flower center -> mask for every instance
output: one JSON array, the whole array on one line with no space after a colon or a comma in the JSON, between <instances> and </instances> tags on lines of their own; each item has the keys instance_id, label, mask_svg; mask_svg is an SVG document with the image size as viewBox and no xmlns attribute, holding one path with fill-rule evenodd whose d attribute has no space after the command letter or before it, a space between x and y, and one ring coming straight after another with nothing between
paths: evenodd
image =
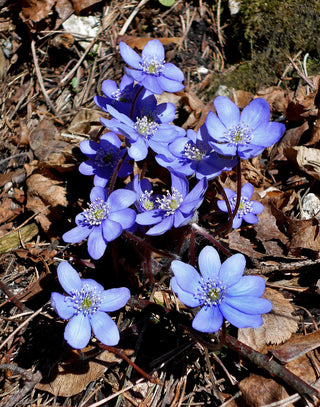
<instances>
[{"instance_id":1,"label":"flower center","mask_svg":"<svg viewBox=\"0 0 320 407\"><path fill-rule=\"evenodd\" d=\"M148 139L158 130L159 124L153 120L154 119L150 116L144 116L141 118L137 117L135 122L134 129L142 136L147 139Z\"/></svg>"},{"instance_id":2,"label":"flower center","mask_svg":"<svg viewBox=\"0 0 320 407\"><path fill-rule=\"evenodd\" d=\"M199 285L201 285L197 292L194 296L196 299L200 300L203 305L208 307L213 306L219 305L223 301L226 294L226 288L223 283L224 282L219 281L215 281L211 279L205 281L202 277Z\"/></svg>"},{"instance_id":3,"label":"flower center","mask_svg":"<svg viewBox=\"0 0 320 407\"><path fill-rule=\"evenodd\" d=\"M252 208L253 204L252 203L247 197L241 195L239 207L237 212L237 216L242 217L247 214L252 212L253 209ZM231 210L234 211L236 204L237 196L234 196L230 201Z\"/></svg>"},{"instance_id":4,"label":"flower center","mask_svg":"<svg viewBox=\"0 0 320 407\"><path fill-rule=\"evenodd\" d=\"M156 201L157 205L158 203L158 208L165 211L166 212L165 216L168 216L174 214L175 212L180 206L183 201L183 197L181 193L176 189L172 187L172 192L167 191L167 192L168 193L161 198L157 198Z\"/></svg>"},{"instance_id":5,"label":"flower center","mask_svg":"<svg viewBox=\"0 0 320 407\"><path fill-rule=\"evenodd\" d=\"M120 161L119 160L119 150L110 146L106 147L107 148L99 147L97 150L94 161L95 165L100 168L105 167L114 166L116 162Z\"/></svg>"},{"instance_id":6,"label":"flower center","mask_svg":"<svg viewBox=\"0 0 320 407\"><path fill-rule=\"evenodd\" d=\"M189 160L196 161L200 161L206 156L206 152L202 151L200 148L196 147L193 143L189 142L185 145L183 155Z\"/></svg>"},{"instance_id":7,"label":"flower center","mask_svg":"<svg viewBox=\"0 0 320 407\"><path fill-rule=\"evenodd\" d=\"M147 73L152 75L159 76L162 71L164 70L164 65L165 61L163 60L159 60L155 57L147 57L143 56L141 61L140 64L143 72Z\"/></svg>"},{"instance_id":8,"label":"flower center","mask_svg":"<svg viewBox=\"0 0 320 407\"><path fill-rule=\"evenodd\" d=\"M153 191L149 191L148 193L147 189L141 196L139 200L141 208L146 211L153 210L155 206L153 201L152 196Z\"/></svg>"},{"instance_id":9,"label":"flower center","mask_svg":"<svg viewBox=\"0 0 320 407\"><path fill-rule=\"evenodd\" d=\"M118 88L116 91L111 94L111 97L116 100L119 101L121 101L122 93L122 91Z\"/></svg>"},{"instance_id":10,"label":"flower center","mask_svg":"<svg viewBox=\"0 0 320 407\"><path fill-rule=\"evenodd\" d=\"M102 221L108 217L110 208L109 205L100 198L96 198L95 201L90 204L88 208L84 210L84 214L85 220L86 225L95 226L96 226L100 225Z\"/></svg>"},{"instance_id":11,"label":"flower center","mask_svg":"<svg viewBox=\"0 0 320 407\"><path fill-rule=\"evenodd\" d=\"M241 122L241 123L232 127L225 132L225 135L227 139L227 142L233 144L237 145L240 144L247 145L245 144L250 144L253 138L253 134L252 131L247 124Z\"/></svg>"},{"instance_id":12,"label":"flower center","mask_svg":"<svg viewBox=\"0 0 320 407\"><path fill-rule=\"evenodd\" d=\"M73 305L77 312L77 315L81 313L85 315L92 315L100 308L101 302L100 290L99 292L96 287L92 288L88 284L84 284L80 291L74 290L71 294L71 298Z\"/></svg>"}]
</instances>

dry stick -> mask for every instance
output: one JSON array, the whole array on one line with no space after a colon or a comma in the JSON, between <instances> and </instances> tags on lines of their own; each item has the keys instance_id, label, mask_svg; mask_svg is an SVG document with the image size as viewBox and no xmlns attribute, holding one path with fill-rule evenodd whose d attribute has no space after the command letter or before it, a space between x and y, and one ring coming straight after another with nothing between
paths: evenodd
<instances>
[{"instance_id":1,"label":"dry stick","mask_svg":"<svg viewBox=\"0 0 320 407\"><path fill-rule=\"evenodd\" d=\"M302 73L298 67L290 56L287 56L287 57L295 70L296 70L297 74L310 86L313 91L315 90L315 85L308 79L304 73Z\"/></svg>"},{"instance_id":2,"label":"dry stick","mask_svg":"<svg viewBox=\"0 0 320 407\"><path fill-rule=\"evenodd\" d=\"M13 364L9 363L10 364L1 364L0 369L13 372L21 375L26 381L25 386L21 389L14 395L8 400L4 403L0 406L7 407L13 407L17 405L29 391L33 389L36 384L39 383L42 378L41 372L37 371L34 373L29 372Z\"/></svg>"},{"instance_id":3,"label":"dry stick","mask_svg":"<svg viewBox=\"0 0 320 407\"><path fill-rule=\"evenodd\" d=\"M203 228L196 224L197 223L192 223L191 226L194 230L205 237L214 245L220 250L228 257L232 257L232 253L225 247L212 236Z\"/></svg>"},{"instance_id":4,"label":"dry stick","mask_svg":"<svg viewBox=\"0 0 320 407\"><path fill-rule=\"evenodd\" d=\"M9 299L5 302L9 301L13 303L21 312L25 311L29 309L16 298L16 295L13 295L11 292L4 283L0 280L0 290L3 291L8 298Z\"/></svg>"},{"instance_id":5,"label":"dry stick","mask_svg":"<svg viewBox=\"0 0 320 407\"><path fill-rule=\"evenodd\" d=\"M140 2L133 11L123 26L119 33L119 37L120 36L124 35L132 21L136 15L140 10L149 0L141 0Z\"/></svg>"},{"instance_id":6,"label":"dry stick","mask_svg":"<svg viewBox=\"0 0 320 407\"><path fill-rule=\"evenodd\" d=\"M57 112L46 91L41 73L39 66L35 48L35 42L33 39L31 42L31 49L34 62L35 70L39 84L47 105L52 110L53 114L59 118L62 122L62 120L60 116Z\"/></svg>"}]
</instances>

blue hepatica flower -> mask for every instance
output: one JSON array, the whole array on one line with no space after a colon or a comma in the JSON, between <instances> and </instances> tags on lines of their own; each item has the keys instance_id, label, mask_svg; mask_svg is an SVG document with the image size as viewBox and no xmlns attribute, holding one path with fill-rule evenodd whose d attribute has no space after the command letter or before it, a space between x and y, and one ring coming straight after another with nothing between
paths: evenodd
<instances>
[{"instance_id":1,"label":"blue hepatica flower","mask_svg":"<svg viewBox=\"0 0 320 407\"><path fill-rule=\"evenodd\" d=\"M155 96L148 91L144 90L138 96L133 110L132 119L126 115L118 111L110 105L106 107L113 119L109 120L101 118L102 124L111 130L126 137L130 144L128 151L129 156L137 161L143 160L147 155L149 146L155 151L160 153L164 151L168 143L172 141L177 137L185 135L185 130L177 126L170 124L175 118L176 107L171 103L163 103L158 105Z\"/></svg>"},{"instance_id":2,"label":"blue hepatica flower","mask_svg":"<svg viewBox=\"0 0 320 407\"><path fill-rule=\"evenodd\" d=\"M118 87L115 81L109 80L103 81L102 86L102 90L105 96L95 96L94 101L101 109L107 112L107 105L111 105L120 112L129 115L131 108L132 103L135 97L141 86L137 85L134 85L134 80L130 77L128 75L124 75Z\"/></svg>"},{"instance_id":3,"label":"blue hepatica flower","mask_svg":"<svg viewBox=\"0 0 320 407\"><path fill-rule=\"evenodd\" d=\"M171 265L174 276L171 280L171 286L181 302L190 307L202 307L193 320L192 327L200 332L216 332L221 328L224 318L239 329L249 327L256 328L264 324L261 315L272 310L272 304L269 300L262 298L265 288L265 282L263 278L258 276L243 276L246 263L245 257L241 254L236 254L230 257L222 265L217 251L213 247L207 246L200 252L199 261L200 276L193 266L174 259Z\"/></svg>"},{"instance_id":4,"label":"blue hepatica flower","mask_svg":"<svg viewBox=\"0 0 320 407\"><path fill-rule=\"evenodd\" d=\"M243 159L248 159L259 155L265 148L270 146L279 141L285 131L285 127L282 123L270 122L270 106L266 100L259 98L254 100L240 112L239 108L229 98L222 96L218 96L213 102L217 112L218 118L213 112L209 112L206 121L208 132L211 137L211 141L209 142L215 151L223 155L232 156L238 156Z\"/></svg>"},{"instance_id":5,"label":"blue hepatica flower","mask_svg":"<svg viewBox=\"0 0 320 407\"><path fill-rule=\"evenodd\" d=\"M199 179L205 177L209 180L215 178L223 172L221 171L231 170L236 164L236 159L227 159L218 155L207 142L207 138L202 135L206 129L203 125L196 134L195 130L188 129L186 137L178 137L168 145L169 154L160 154L155 157L156 161L162 166L167 168L177 173L189 176L195 174L196 178Z\"/></svg>"},{"instance_id":6,"label":"blue hepatica flower","mask_svg":"<svg viewBox=\"0 0 320 407\"><path fill-rule=\"evenodd\" d=\"M65 329L64 337L70 346L76 349L82 349L87 345L91 337L91 327L94 334L103 344L111 346L118 344L120 336L118 328L116 324L106 312L110 312L115 311L125 306L130 297L130 291L125 287L104 290L103 286L91 279L81 279L75 269L68 262L63 262L59 266L57 271L59 282L68 295L68 297L56 292L51 293L51 304L62 319L70 319Z\"/></svg>"},{"instance_id":7,"label":"blue hepatica flower","mask_svg":"<svg viewBox=\"0 0 320 407\"><path fill-rule=\"evenodd\" d=\"M136 200L136 193L126 189L119 189L112 192L108 198L104 188L100 187L95 187L91 190L90 197L91 203L88 208L81 213L77 215L75 219L77 226L66 233L62 236L65 242L72 243L77 243L88 237L88 252L91 257L96 260L102 257L105 251L108 242L112 241L121 235L122 231L131 227L135 222L136 214L134 210L129 208Z\"/></svg>"},{"instance_id":8,"label":"blue hepatica flower","mask_svg":"<svg viewBox=\"0 0 320 407\"><path fill-rule=\"evenodd\" d=\"M119 47L121 56L128 65L134 69L126 68L125 70L126 74L130 76L139 83L151 92L155 94L160 94L164 91L171 92L176 92L182 90L185 86L181 83L184 79L183 72L172 63L165 63L165 55L164 48L160 41L156 39L149 41L144 48L141 56L138 54L124 42L120 42Z\"/></svg>"},{"instance_id":9,"label":"blue hepatica flower","mask_svg":"<svg viewBox=\"0 0 320 407\"><path fill-rule=\"evenodd\" d=\"M254 188L251 183L247 183L241 187L241 196L240 201L239 208L233 220L232 228L236 229L239 228L243 220L250 224L254 224L258 222L258 218L256 215L260 213L264 210L264 205L257 201L251 201L251 198L254 192ZM234 211L236 205L237 197L236 193L230 189L224 188L226 194L229 201L232 212ZM223 200L219 200L217 204L220 210L224 212L228 212L226 202Z\"/></svg>"},{"instance_id":10,"label":"blue hepatica flower","mask_svg":"<svg viewBox=\"0 0 320 407\"><path fill-rule=\"evenodd\" d=\"M120 150L121 142L118 136L111 132L101 136L100 143L90 140L86 140L80 143L80 148L82 152L88 156L89 160L86 161L80 164L79 169L80 173L87 175L94 175L94 185L96 186L105 187L120 159L126 151L126 149ZM130 157L126 157L118 173L118 177L125 177L132 173L133 168L128 162Z\"/></svg>"},{"instance_id":11,"label":"blue hepatica flower","mask_svg":"<svg viewBox=\"0 0 320 407\"><path fill-rule=\"evenodd\" d=\"M157 208L145 211L137 215L136 222L141 225L155 225L145 234L152 235L161 235L173 227L177 228L188 224L201 204L209 182L204 178L188 193L189 184L185 176L171 173L172 184L171 191L167 191L166 195L157 198L155 202Z\"/></svg>"}]
</instances>

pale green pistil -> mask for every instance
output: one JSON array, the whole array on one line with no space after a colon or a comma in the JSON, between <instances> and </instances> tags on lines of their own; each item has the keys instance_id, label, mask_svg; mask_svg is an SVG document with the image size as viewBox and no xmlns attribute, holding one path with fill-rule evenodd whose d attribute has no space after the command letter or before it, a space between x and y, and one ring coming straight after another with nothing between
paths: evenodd
<instances>
[{"instance_id":1,"label":"pale green pistil","mask_svg":"<svg viewBox=\"0 0 320 407\"><path fill-rule=\"evenodd\" d=\"M87 297L84 298L81 303L81 307L84 309L88 309L92 306L92 302L91 298L87 296Z\"/></svg>"},{"instance_id":2,"label":"pale green pistil","mask_svg":"<svg viewBox=\"0 0 320 407\"><path fill-rule=\"evenodd\" d=\"M176 189L172 187L172 192L167 191L167 193L165 196L164 194L162 198L157 198L156 203L158 204L158 208L165 211L165 216L168 216L174 214L176 210L180 207L182 202L183 202L183 197L181 193Z\"/></svg>"},{"instance_id":3,"label":"pale green pistil","mask_svg":"<svg viewBox=\"0 0 320 407\"><path fill-rule=\"evenodd\" d=\"M105 202L100 198L96 198L94 202L91 203L87 209L83 211L84 219L84 223L88 226L97 226L101 224L103 220L104 220L108 217L110 209L109 204Z\"/></svg>"},{"instance_id":4,"label":"pale green pistil","mask_svg":"<svg viewBox=\"0 0 320 407\"><path fill-rule=\"evenodd\" d=\"M226 137L228 143L234 144L236 145L241 144L243 145L250 144L253 139L253 135L252 131L246 123L240 122L239 124L234 126L230 128L224 133Z\"/></svg>"},{"instance_id":5,"label":"pale green pistil","mask_svg":"<svg viewBox=\"0 0 320 407\"><path fill-rule=\"evenodd\" d=\"M158 130L159 124L153 120L154 119L150 116L144 116L141 118L137 117L134 125L134 129L142 136L146 139L148 139Z\"/></svg>"},{"instance_id":6,"label":"pale green pistil","mask_svg":"<svg viewBox=\"0 0 320 407\"><path fill-rule=\"evenodd\" d=\"M200 287L194 297L199 300L202 305L207 307L219 305L223 301L227 291L226 287L222 281L216 281L212 279L207 279L206 281L201 277L200 283Z\"/></svg>"},{"instance_id":7,"label":"pale green pistil","mask_svg":"<svg viewBox=\"0 0 320 407\"><path fill-rule=\"evenodd\" d=\"M86 316L88 315L92 315L99 310L102 302L101 299L101 291L96 287L91 287L87 284L84 284L80 291L76 290L72 292L71 298L73 306L76 310L77 315L81 313Z\"/></svg>"},{"instance_id":8,"label":"pale green pistil","mask_svg":"<svg viewBox=\"0 0 320 407\"><path fill-rule=\"evenodd\" d=\"M207 294L209 299L210 299L210 301L214 302L218 300L220 296L221 292L221 290L217 287L215 288L213 288L207 292L209 293Z\"/></svg>"}]
</instances>

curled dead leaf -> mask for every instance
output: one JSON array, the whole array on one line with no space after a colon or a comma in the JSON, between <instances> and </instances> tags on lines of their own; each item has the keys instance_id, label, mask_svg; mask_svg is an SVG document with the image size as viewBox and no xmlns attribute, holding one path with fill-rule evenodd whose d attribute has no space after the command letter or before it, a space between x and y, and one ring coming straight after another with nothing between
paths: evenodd
<instances>
[{"instance_id":1,"label":"curled dead leaf","mask_svg":"<svg viewBox=\"0 0 320 407\"><path fill-rule=\"evenodd\" d=\"M271 312L263 315L263 325L257 329L247 328L239 329L238 336L239 341L243 342L255 350L263 353L267 352L266 344L279 344L284 342L290 338L292 334L296 332L298 328L297 317L293 316L294 309L291 303L280 293L274 290L267 288L263 297L268 299L273 303L273 308Z\"/></svg>"},{"instance_id":2,"label":"curled dead leaf","mask_svg":"<svg viewBox=\"0 0 320 407\"><path fill-rule=\"evenodd\" d=\"M299 146L295 147L291 147L284 150L285 154L289 160L297 164L300 170L304 172L318 180L320 180L320 151L319 149L304 147L306 146Z\"/></svg>"}]
</instances>

